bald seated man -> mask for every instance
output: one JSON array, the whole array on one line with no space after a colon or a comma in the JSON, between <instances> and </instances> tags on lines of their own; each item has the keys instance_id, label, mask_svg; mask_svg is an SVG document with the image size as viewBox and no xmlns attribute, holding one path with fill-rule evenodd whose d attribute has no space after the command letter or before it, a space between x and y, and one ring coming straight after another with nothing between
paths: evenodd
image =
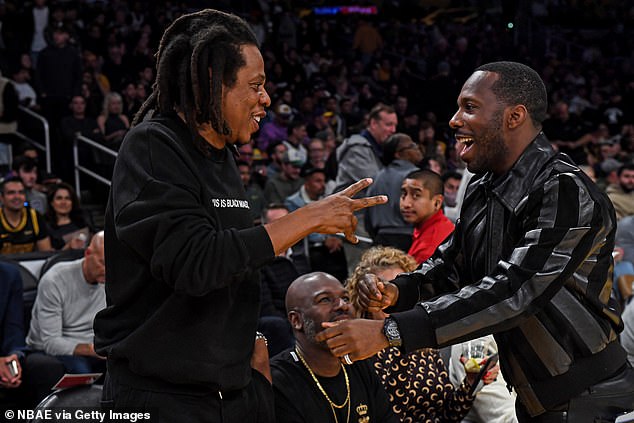
<instances>
[{"instance_id":1,"label":"bald seated man","mask_svg":"<svg viewBox=\"0 0 634 423\"><path fill-rule=\"evenodd\" d=\"M398 418L392 413L387 395L371 366L363 360L347 365L332 354L325 343L316 342L315 337L322 329L322 322L335 322L353 318L354 310L347 291L339 280L327 273L315 272L298 277L289 287L285 298L288 319L292 327L296 341L295 346L283 351L271 360L277 422L328 422L333 423L362 421L392 423L398 422Z\"/></svg>"}]
</instances>

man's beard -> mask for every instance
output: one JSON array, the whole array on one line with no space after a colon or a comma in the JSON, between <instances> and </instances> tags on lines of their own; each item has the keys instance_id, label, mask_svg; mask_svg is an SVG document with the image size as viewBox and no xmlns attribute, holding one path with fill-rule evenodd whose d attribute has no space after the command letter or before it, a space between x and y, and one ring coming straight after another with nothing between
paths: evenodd
<instances>
[{"instance_id":1,"label":"man's beard","mask_svg":"<svg viewBox=\"0 0 634 423\"><path fill-rule=\"evenodd\" d=\"M316 335L324 328L318 328L316 322L312 319L303 314L304 325L303 329L306 337L311 343L327 348L327 345L325 341L319 342L316 341Z\"/></svg>"}]
</instances>

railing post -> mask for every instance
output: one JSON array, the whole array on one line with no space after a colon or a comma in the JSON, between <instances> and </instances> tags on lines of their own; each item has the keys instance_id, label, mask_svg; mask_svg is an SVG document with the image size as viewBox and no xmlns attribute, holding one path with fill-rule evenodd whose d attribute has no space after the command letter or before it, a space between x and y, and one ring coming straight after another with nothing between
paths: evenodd
<instances>
[{"instance_id":1,"label":"railing post","mask_svg":"<svg viewBox=\"0 0 634 423\"><path fill-rule=\"evenodd\" d=\"M76 133L73 139L73 164L75 183L75 191L78 198L81 198L80 181L80 173L78 167L79 167L78 148L78 138L81 133Z\"/></svg>"},{"instance_id":2,"label":"railing post","mask_svg":"<svg viewBox=\"0 0 634 423\"><path fill-rule=\"evenodd\" d=\"M23 106L19 106L20 110L38 120L42 123L44 134L44 146L37 142L28 138L24 138L28 140L40 149L45 151L46 155L46 169L49 174L51 173L51 159L50 136L50 128L47 119L42 116Z\"/></svg>"},{"instance_id":3,"label":"railing post","mask_svg":"<svg viewBox=\"0 0 634 423\"><path fill-rule=\"evenodd\" d=\"M78 146L80 141L81 142L87 145L92 149L99 150L115 158L119 155L117 152L106 147L89 138L77 133L73 143L73 161L76 185L76 192L79 197L81 196L80 185L80 178L82 173L87 175L108 186L111 186L111 181L108 179L85 167L80 164L79 159Z\"/></svg>"}]
</instances>

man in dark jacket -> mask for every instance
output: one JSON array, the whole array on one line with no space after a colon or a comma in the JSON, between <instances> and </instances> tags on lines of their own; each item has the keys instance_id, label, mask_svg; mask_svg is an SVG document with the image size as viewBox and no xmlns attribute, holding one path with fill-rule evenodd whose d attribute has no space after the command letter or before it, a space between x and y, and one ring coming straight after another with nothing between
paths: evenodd
<instances>
[{"instance_id":1,"label":"man in dark jacket","mask_svg":"<svg viewBox=\"0 0 634 423\"><path fill-rule=\"evenodd\" d=\"M359 321L343 322L322 332L319 339L327 341L335 355L355 360L362 359L389 345L400 345L406 352L423 347L441 347L491 333L497 339L503 374L518 393L517 412L519 422L582 422L611 421L622 411L634 409L634 375L616 335L623 327L615 300L610 297L615 229L615 213L608 199L566 155L556 153L540 129L546 113L547 96L543 82L533 70L519 63L498 62L482 66L465 82L458 100L459 109L450 121L457 141L462 144L461 157L475 175L469 185L455 232L412 274L400 276L390 283L382 283L368 277L362 287L362 305L378 310L391 306L405 312L392 314L383 322ZM417 302L430 291L435 294L445 294L429 301Z\"/></svg>"}]
</instances>

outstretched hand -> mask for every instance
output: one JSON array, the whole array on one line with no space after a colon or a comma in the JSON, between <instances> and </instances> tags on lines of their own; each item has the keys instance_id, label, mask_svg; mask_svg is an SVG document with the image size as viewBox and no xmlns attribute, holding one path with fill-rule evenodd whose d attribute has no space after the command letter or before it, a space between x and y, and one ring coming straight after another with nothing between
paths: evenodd
<instances>
[{"instance_id":1,"label":"outstretched hand","mask_svg":"<svg viewBox=\"0 0 634 423\"><path fill-rule=\"evenodd\" d=\"M369 186L372 182L372 178L365 178L351 185L342 191L331 195L320 201L311 204L310 206L318 210L322 218L316 232L331 234L338 233L343 233L345 237L349 242L354 243L358 242L355 232L357 224L357 219L353 212L369 207L386 203L389 199L384 195L354 199L352 197Z\"/></svg>"},{"instance_id":2,"label":"outstretched hand","mask_svg":"<svg viewBox=\"0 0 634 423\"><path fill-rule=\"evenodd\" d=\"M364 208L386 203L389 199L384 195L355 199L351 198L372 183L372 178L365 178L351 185L343 191L333 194L321 200L313 202L296 210L288 215L267 223L264 226L271 240L275 254L280 254L311 233L315 232L327 234L336 234L343 233L346 239L352 243L357 243L358 239L355 235L357 223L355 212Z\"/></svg>"}]
</instances>

